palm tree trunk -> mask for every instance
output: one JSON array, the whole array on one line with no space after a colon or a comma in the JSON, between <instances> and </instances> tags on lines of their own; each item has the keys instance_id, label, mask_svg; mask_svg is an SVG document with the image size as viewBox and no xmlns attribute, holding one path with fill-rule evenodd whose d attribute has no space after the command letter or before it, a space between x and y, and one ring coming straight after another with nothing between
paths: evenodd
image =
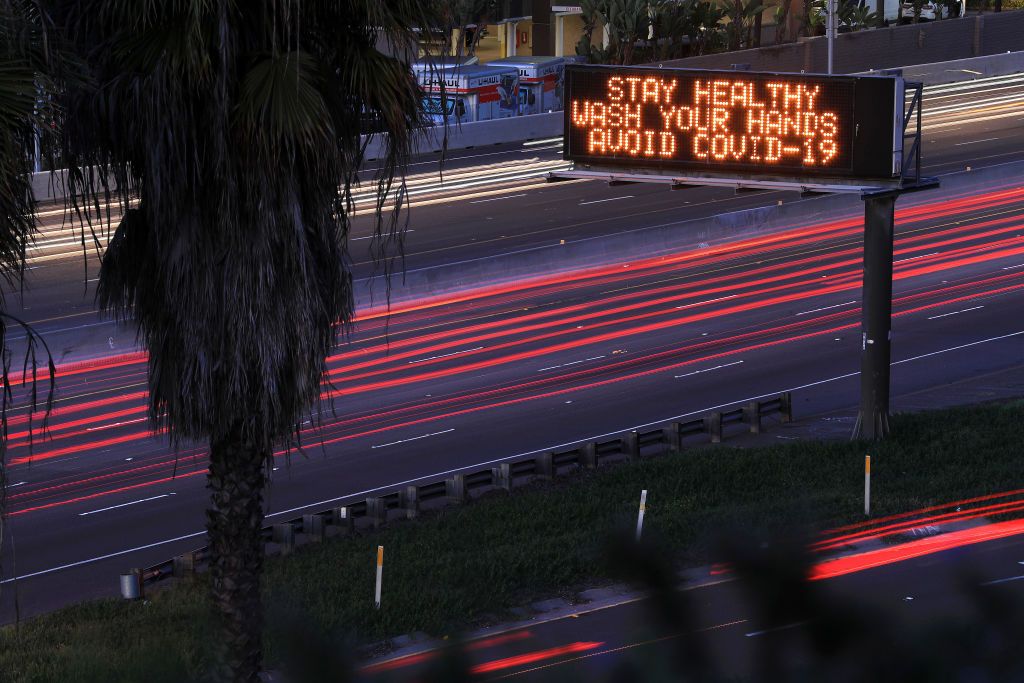
<instances>
[{"instance_id":1,"label":"palm tree trunk","mask_svg":"<svg viewBox=\"0 0 1024 683\"><path fill-rule=\"evenodd\" d=\"M243 441L241 427L235 427L225 438L211 442L208 487L211 493L211 505L207 513L207 525L211 554L211 594L221 625L215 676L216 680L234 683L256 683L262 666L262 611L260 589L260 578L264 551L261 536L263 518L262 493L265 482L265 466L269 454L247 446Z\"/></svg>"},{"instance_id":2,"label":"palm tree trunk","mask_svg":"<svg viewBox=\"0 0 1024 683\"><path fill-rule=\"evenodd\" d=\"M791 10L793 0L781 0L781 10L777 16L777 22L775 36L775 44L777 45L786 42L788 30L789 15Z\"/></svg>"}]
</instances>

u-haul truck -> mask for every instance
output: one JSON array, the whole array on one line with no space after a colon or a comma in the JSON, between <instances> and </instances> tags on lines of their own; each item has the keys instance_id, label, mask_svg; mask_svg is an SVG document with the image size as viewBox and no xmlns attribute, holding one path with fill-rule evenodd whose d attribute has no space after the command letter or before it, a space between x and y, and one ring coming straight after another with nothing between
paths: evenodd
<instances>
[{"instance_id":1,"label":"u-haul truck","mask_svg":"<svg viewBox=\"0 0 1024 683\"><path fill-rule=\"evenodd\" d=\"M461 123L516 116L518 101L519 75L516 68L487 65L464 65L449 68L416 70L418 82L424 91L425 107L433 123Z\"/></svg>"},{"instance_id":2,"label":"u-haul truck","mask_svg":"<svg viewBox=\"0 0 1024 683\"><path fill-rule=\"evenodd\" d=\"M518 114L534 114L563 109L563 78L565 58L561 57L531 56L519 56L492 61L487 64L493 66L513 67L517 69L520 77L519 105Z\"/></svg>"}]
</instances>

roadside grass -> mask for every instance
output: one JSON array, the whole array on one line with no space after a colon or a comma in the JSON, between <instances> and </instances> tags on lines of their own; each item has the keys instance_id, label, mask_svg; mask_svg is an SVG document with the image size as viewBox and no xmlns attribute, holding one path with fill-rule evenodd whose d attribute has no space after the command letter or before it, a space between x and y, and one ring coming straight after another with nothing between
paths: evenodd
<instances>
[{"instance_id":1,"label":"roadside grass","mask_svg":"<svg viewBox=\"0 0 1024 683\"><path fill-rule=\"evenodd\" d=\"M275 615L279 609L300 617L314 632L338 639L352 636L365 643L417 630L441 636L507 616L509 608L614 580L603 553L610 535L634 526L641 488L649 491L644 531L675 551L679 567L709 564L717 537L741 530L753 538L820 530L863 519L863 455L872 454L873 516L882 516L976 495L1024 487L1024 401L895 416L892 440L877 445L843 442L794 442L761 448L702 448L517 488L512 494L492 494L462 507L445 509L414 522L394 523L381 531L305 546L289 557L267 559L265 601L271 609L267 632L267 662L272 667L279 662L288 635ZM205 580L201 577L154 593L145 604L106 600L84 603L11 627L0 628L0 681L182 681L199 677L209 660L210 621L205 602ZM372 607L376 545L385 546L382 610Z\"/></svg>"}]
</instances>

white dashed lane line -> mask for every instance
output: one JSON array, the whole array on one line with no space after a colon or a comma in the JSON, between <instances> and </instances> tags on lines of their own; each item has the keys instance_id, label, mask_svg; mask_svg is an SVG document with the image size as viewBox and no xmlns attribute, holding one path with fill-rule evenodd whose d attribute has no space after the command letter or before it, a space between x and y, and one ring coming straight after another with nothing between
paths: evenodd
<instances>
[{"instance_id":1,"label":"white dashed lane line","mask_svg":"<svg viewBox=\"0 0 1024 683\"><path fill-rule=\"evenodd\" d=\"M928 317L928 320L932 320L946 317L966 312L977 310L984 308L983 304L974 307L937 315Z\"/></svg>"},{"instance_id":2,"label":"white dashed lane line","mask_svg":"<svg viewBox=\"0 0 1024 683\"><path fill-rule=\"evenodd\" d=\"M382 448L418 440L438 435L454 432L454 428L444 430L425 434L418 436L378 445L371 446L372 449Z\"/></svg>"},{"instance_id":3,"label":"white dashed lane line","mask_svg":"<svg viewBox=\"0 0 1024 683\"><path fill-rule=\"evenodd\" d=\"M705 373L724 368L741 364L745 361L739 360L734 362L716 366L679 375L673 377L677 379L696 375Z\"/></svg>"}]
</instances>

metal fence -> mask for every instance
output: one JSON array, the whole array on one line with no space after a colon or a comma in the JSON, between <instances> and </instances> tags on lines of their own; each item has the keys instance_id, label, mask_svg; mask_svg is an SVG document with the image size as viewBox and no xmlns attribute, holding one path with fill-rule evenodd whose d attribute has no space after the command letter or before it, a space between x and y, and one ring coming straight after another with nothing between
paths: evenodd
<instances>
[{"instance_id":1,"label":"metal fence","mask_svg":"<svg viewBox=\"0 0 1024 683\"><path fill-rule=\"evenodd\" d=\"M752 402L732 410L712 412L702 417L646 430L634 430L615 437L580 443L570 448L539 453L482 469L465 472L388 492L346 505L306 514L261 529L266 551L287 554L294 549L298 541L319 542L330 536L350 534L358 529L377 529L393 518L411 519L418 516L422 508L465 503L475 494L493 490L511 491L517 485L534 480L546 480L581 469L594 469L606 463L636 460L646 456L681 451L685 445L699 438L718 443L728 434L742 430L757 434L762 431L765 416L777 416L782 423L792 421L792 397L786 392L772 399ZM120 577L122 597L141 598L145 587L171 577L183 577L205 568L210 557L209 545L143 569L133 569Z\"/></svg>"}]
</instances>

